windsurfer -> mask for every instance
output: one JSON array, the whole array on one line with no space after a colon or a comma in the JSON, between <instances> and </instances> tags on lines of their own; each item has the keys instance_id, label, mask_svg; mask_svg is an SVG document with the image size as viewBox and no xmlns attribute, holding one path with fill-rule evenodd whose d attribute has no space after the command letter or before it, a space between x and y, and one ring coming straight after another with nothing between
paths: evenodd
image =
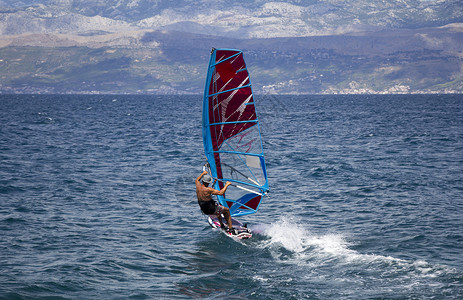
<instances>
[{"instance_id":1,"label":"windsurfer","mask_svg":"<svg viewBox=\"0 0 463 300\"><path fill-rule=\"evenodd\" d=\"M231 216L228 208L225 207L217 203L212 199L212 195L223 195L231 183L227 181L224 187L220 191L208 186L213 182L211 177L207 173L207 171L203 171L197 178L195 182L196 188L196 192L198 200L199 205L202 211L207 215L216 215L222 227L224 227L222 220L222 213L227 220L228 226L228 231L235 235L235 231L232 225Z\"/></svg>"}]
</instances>

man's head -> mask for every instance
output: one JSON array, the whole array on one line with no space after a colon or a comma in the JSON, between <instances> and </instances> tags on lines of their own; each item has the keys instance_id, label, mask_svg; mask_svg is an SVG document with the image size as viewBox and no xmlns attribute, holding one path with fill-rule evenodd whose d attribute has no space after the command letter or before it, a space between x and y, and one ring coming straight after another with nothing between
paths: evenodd
<instances>
[{"instance_id":1,"label":"man's head","mask_svg":"<svg viewBox=\"0 0 463 300\"><path fill-rule=\"evenodd\" d=\"M205 186L207 186L212 183L213 180L212 180L211 176L210 176L206 174L204 176L203 174L202 181Z\"/></svg>"}]
</instances>

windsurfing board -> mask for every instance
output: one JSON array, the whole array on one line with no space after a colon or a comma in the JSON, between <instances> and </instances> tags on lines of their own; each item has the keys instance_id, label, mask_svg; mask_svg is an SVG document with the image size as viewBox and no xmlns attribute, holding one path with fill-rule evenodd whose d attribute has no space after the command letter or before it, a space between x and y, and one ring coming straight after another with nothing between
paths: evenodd
<instances>
[{"instance_id":1,"label":"windsurfing board","mask_svg":"<svg viewBox=\"0 0 463 300\"><path fill-rule=\"evenodd\" d=\"M249 229L243 224L237 220L233 218L231 218L233 228L234 228L239 232L236 235L226 231L228 228L226 220L223 216L222 219L225 226L223 229L216 215L209 215L208 218L209 225L213 228L217 228L222 230L224 234L228 236L229 237L239 239L248 239L252 237L252 233L250 229Z\"/></svg>"}]
</instances>

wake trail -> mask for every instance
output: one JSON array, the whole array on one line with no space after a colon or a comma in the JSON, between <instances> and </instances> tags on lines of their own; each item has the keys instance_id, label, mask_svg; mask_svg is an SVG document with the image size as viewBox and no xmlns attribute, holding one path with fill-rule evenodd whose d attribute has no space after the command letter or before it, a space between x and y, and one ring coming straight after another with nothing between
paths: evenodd
<instances>
[{"instance_id":1,"label":"wake trail","mask_svg":"<svg viewBox=\"0 0 463 300\"><path fill-rule=\"evenodd\" d=\"M431 277L435 277L445 273L453 274L458 271L450 267L441 265L431 264L421 259L413 260L409 260L401 259L390 256L377 254L365 254L349 248L353 245L348 242L347 238L341 234L332 233L326 234L315 234L309 231L292 217L282 216L276 222L266 225L265 224L254 226L253 231L257 236L261 236L262 240L255 247L268 251L276 262L288 264L294 263L299 266L307 266L311 268L329 268L335 270L341 269L345 272L349 272L357 270L367 270L382 274L388 277L405 276L416 278Z\"/></svg>"}]
</instances>

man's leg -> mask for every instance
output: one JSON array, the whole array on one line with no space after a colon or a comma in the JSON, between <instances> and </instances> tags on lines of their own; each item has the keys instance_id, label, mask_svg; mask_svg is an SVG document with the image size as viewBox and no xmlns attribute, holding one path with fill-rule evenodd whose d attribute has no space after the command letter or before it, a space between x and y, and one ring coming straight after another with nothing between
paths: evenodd
<instances>
[{"instance_id":1,"label":"man's leg","mask_svg":"<svg viewBox=\"0 0 463 300\"><path fill-rule=\"evenodd\" d=\"M221 205L217 205L216 214L221 224L223 224L221 215L222 213L227 220L227 223L230 230L232 227L231 215L230 214L229 209Z\"/></svg>"},{"instance_id":2,"label":"man's leg","mask_svg":"<svg viewBox=\"0 0 463 300\"><path fill-rule=\"evenodd\" d=\"M224 207L223 212L224 217L228 220L227 221L229 229L233 228L232 227L231 215L230 214L229 209Z\"/></svg>"},{"instance_id":3,"label":"man's leg","mask_svg":"<svg viewBox=\"0 0 463 300\"><path fill-rule=\"evenodd\" d=\"M220 224L221 224L221 227L225 227L224 226L222 218L221 213L217 213L216 215L218 219Z\"/></svg>"}]
</instances>

